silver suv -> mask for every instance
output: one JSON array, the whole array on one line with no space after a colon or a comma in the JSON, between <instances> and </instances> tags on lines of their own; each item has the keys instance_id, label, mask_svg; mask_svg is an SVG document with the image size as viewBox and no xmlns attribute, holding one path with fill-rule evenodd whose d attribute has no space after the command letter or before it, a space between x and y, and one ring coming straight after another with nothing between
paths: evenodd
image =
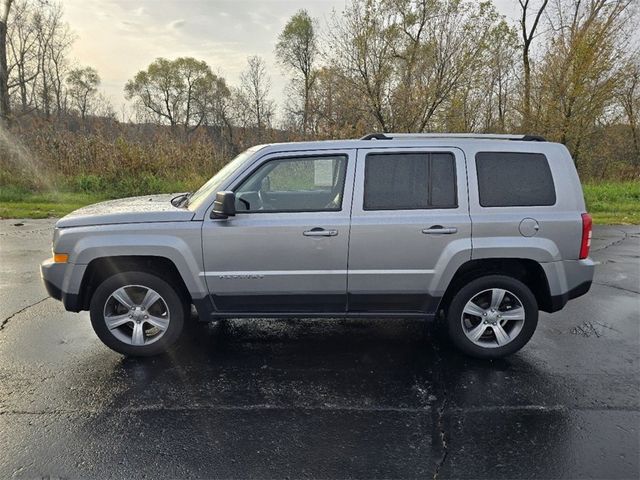
<instances>
[{"instance_id":1,"label":"silver suv","mask_svg":"<svg viewBox=\"0 0 640 480\"><path fill-rule=\"evenodd\" d=\"M50 296L61 300L69 311L89 310L94 331L107 346L126 355L159 354L177 339L193 304L201 321L243 317L394 317L444 318L452 342L466 354L487 359L512 354L525 345L535 331L539 311L554 312L590 289L595 265L588 257L591 235L591 217L586 213L581 186L569 152L564 146L533 136L438 134L372 134L358 140L329 141L260 145L241 153L195 193L116 200L85 207L56 222L52 258L41 264L42 276Z\"/></svg>"}]
</instances>

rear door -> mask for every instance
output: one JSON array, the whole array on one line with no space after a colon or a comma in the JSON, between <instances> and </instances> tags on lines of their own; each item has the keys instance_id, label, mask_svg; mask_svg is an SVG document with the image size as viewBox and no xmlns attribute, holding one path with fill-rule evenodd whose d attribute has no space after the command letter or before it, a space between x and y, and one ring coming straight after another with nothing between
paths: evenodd
<instances>
[{"instance_id":1,"label":"rear door","mask_svg":"<svg viewBox=\"0 0 640 480\"><path fill-rule=\"evenodd\" d=\"M471 225L468 207L465 158L461 150L454 148L375 148L358 150L350 235L348 278L348 308L350 312L385 313L433 313L446 287L441 285L439 279L452 257L462 251L470 260L471 244Z\"/></svg>"}]
</instances>

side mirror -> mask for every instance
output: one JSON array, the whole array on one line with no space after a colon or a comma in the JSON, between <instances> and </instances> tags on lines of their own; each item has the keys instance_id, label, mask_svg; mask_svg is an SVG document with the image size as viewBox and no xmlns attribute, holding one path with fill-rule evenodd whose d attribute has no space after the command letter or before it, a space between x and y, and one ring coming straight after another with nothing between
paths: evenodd
<instances>
[{"instance_id":1,"label":"side mirror","mask_svg":"<svg viewBox=\"0 0 640 480\"><path fill-rule=\"evenodd\" d=\"M222 192L217 192L215 200L213 209L211 213L211 219L225 219L231 216L235 216L236 212L235 203L236 200L235 193L231 191L220 191Z\"/></svg>"}]
</instances>

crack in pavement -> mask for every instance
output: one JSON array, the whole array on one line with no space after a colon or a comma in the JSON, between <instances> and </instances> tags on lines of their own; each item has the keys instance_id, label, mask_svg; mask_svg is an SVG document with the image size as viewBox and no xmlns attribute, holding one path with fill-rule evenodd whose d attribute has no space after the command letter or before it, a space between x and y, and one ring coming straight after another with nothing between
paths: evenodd
<instances>
[{"instance_id":1,"label":"crack in pavement","mask_svg":"<svg viewBox=\"0 0 640 480\"><path fill-rule=\"evenodd\" d=\"M618 229L614 230L623 233L623 237L610 243L600 247L596 249L591 250L593 253L608 249L610 247L619 245L629 238L629 234L626 231Z\"/></svg>"},{"instance_id":2,"label":"crack in pavement","mask_svg":"<svg viewBox=\"0 0 640 480\"><path fill-rule=\"evenodd\" d=\"M620 290L635 294L640 294L640 291L637 291L630 289L610 284L598 282L593 282L593 284L603 286L605 286L619 290Z\"/></svg>"},{"instance_id":3,"label":"crack in pavement","mask_svg":"<svg viewBox=\"0 0 640 480\"><path fill-rule=\"evenodd\" d=\"M41 303L50 298L51 297L45 297L31 304L26 306L10 315L3 320L0 324L0 331L4 329L7 324L11 319L29 309Z\"/></svg>"},{"instance_id":4,"label":"crack in pavement","mask_svg":"<svg viewBox=\"0 0 640 480\"><path fill-rule=\"evenodd\" d=\"M448 445L446 431L444 425L444 418L447 401L447 398L445 397L438 411L437 423L436 427L438 428L440 435L440 439L442 447L443 453L441 458L436 463L433 475L433 480L437 479L441 468L446 460L448 456Z\"/></svg>"}]
</instances>

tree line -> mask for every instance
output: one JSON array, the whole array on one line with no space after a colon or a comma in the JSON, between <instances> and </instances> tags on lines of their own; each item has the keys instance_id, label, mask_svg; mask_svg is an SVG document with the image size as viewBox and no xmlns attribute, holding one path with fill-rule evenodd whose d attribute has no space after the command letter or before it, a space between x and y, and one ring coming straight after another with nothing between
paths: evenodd
<instances>
[{"instance_id":1,"label":"tree line","mask_svg":"<svg viewBox=\"0 0 640 480\"><path fill-rule=\"evenodd\" d=\"M100 79L96 70L89 66L73 65L69 58L69 50L75 38L64 18L61 4L36 1L14 0L4 0L2 14L0 18L0 115L5 124L9 118L33 113L37 113L47 118L73 112L84 118L88 115L110 116L114 113L111 105L98 91Z\"/></svg>"},{"instance_id":2,"label":"tree line","mask_svg":"<svg viewBox=\"0 0 640 480\"><path fill-rule=\"evenodd\" d=\"M229 146L240 149L240 143L261 142L285 135L287 139L352 137L374 131L401 132L444 132L531 133L564 143L571 151L581 172L594 176L607 175L613 165L637 176L640 165L639 113L640 109L640 55L637 42L638 6L633 0L514 0L519 18L510 21L497 11L492 1L450 0L350 0L344 8L322 24L301 9L288 20L275 41L274 53L280 67L289 77L285 103L277 108L272 96L269 69L261 56L250 56L238 85L231 85L203 60L187 57L172 59L158 58L124 85L125 96L134 107L133 123L165 125L184 136L212 126ZM117 118L114 109L99 91L100 77L93 67L75 65L68 56L74 37L63 17L60 4L30 0L4 0L0 20L0 115L4 123L24 115L94 117Z\"/></svg>"}]
</instances>

